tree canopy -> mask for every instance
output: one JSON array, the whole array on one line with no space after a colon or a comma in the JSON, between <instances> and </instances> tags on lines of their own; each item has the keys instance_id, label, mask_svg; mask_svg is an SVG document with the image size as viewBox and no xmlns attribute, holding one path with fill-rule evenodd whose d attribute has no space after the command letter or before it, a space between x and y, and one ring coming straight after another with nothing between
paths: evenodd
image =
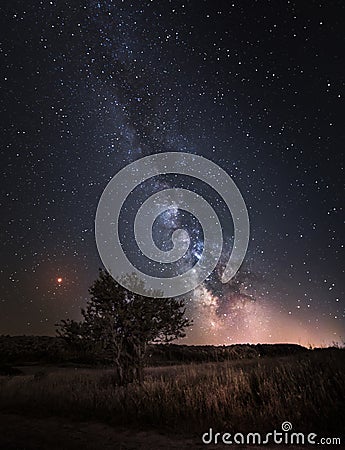
<instances>
[{"instance_id":1,"label":"tree canopy","mask_svg":"<svg viewBox=\"0 0 345 450\"><path fill-rule=\"evenodd\" d=\"M64 338L70 345L78 346L91 347L97 352L106 352L115 364L119 382L123 384L136 380L142 379L145 360L147 356L147 347L149 343L160 342L168 342L185 336L185 329L191 325L191 321L185 317L184 301L174 298L159 298L136 294L126 289L120 284L107 272L100 269L98 278L94 282L89 289L90 296L85 309L81 310L83 318L81 322L70 320L62 320L58 326L58 334ZM146 292L144 283L133 274L127 275L131 284L140 283L140 292Z\"/></svg>"}]
</instances>

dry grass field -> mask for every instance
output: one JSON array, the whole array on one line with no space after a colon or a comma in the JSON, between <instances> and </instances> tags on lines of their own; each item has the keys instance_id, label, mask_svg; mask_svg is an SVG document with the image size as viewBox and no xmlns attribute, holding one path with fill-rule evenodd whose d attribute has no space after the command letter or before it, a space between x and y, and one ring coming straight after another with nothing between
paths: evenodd
<instances>
[{"instance_id":1,"label":"dry grass field","mask_svg":"<svg viewBox=\"0 0 345 450\"><path fill-rule=\"evenodd\" d=\"M116 448L182 448L203 446L200 436L211 427L217 431L244 432L266 432L281 428L282 421L292 422L295 431L313 432L326 436L339 436L345 427L345 351L338 349L324 349L298 355L223 362L147 368L144 383L122 387L115 385L112 369L37 367L22 367L23 375L0 377L0 410L2 414L1 424L6 427L16 446L11 447L1 432L2 448L59 448L53 446L62 439L68 439L63 448L78 448L67 442L76 430L81 430L76 441L101 426L104 432L86 439L85 448ZM24 421L34 421L40 424L37 440L32 434L26 439L25 447L21 447L20 438L26 435ZM61 427L60 439L56 434L59 427L52 431L53 424L60 420L66 425ZM40 439L53 441L42 447L37 446ZM156 447L151 443L158 439L165 441ZM32 441L36 447L30 447Z\"/></svg>"}]
</instances>

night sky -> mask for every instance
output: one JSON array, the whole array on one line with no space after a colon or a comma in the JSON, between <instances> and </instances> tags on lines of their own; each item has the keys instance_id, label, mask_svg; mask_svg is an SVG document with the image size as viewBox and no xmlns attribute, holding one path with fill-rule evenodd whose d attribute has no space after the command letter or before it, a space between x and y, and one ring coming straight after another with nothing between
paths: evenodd
<instances>
[{"instance_id":1,"label":"night sky","mask_svg":"<svg viewBox=\"0 0 345 450\"><path fill-rule=\"evenodd\" d=\"M229 344L239 342L294 342L306 345L324 345L345 340L344 260L344 57L345 4L340 1L143 1L27 2L6 0L1 17L1 202L0 334L55 334L54 324L65 317L78 319L88 296L87 290L102 266L95 243L94 222L98 201L107 183L122 168L141 157L160 152L186 152L204 156L221 166L235 181L247 204L251 227L250 244L242 272L243 283L220 286L216 274L186 297L188 315L195 320L184 342L198 344ZM146 182L131 196L123 214L123 238L129 252L136 252L131 233L135 207L154 192L177 185L191 188L190 179L162 175ZM183 265L194 264L203 248L199 223L174 208L156 223L155 234L163 249L170 232L182 225L189 230L192 243ZM221 200L202 184L192 185L219 212L226 238L224 253L231 248L232 222Z\"/></svg>"}]
</instances>

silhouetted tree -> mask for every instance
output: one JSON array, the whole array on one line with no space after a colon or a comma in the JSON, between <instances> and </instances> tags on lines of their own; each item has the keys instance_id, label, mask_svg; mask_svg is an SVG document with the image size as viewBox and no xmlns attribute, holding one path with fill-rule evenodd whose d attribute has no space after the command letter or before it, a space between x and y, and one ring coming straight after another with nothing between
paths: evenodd
<instances>
[{"instance_id":1,"label":"silhouetted tree","mask_svg":"<svg viewBox=\"0 0 345 450\"><path fill-rule=\"evenodd\" d=\"M160 342L168 342L185 336L184 329L191 325L191 321L184 317L185 310L183 301L172 298L159 298L149 297L131 292L116 282L108 272L100 270L99 275L90 288L89 292L91 296L87 304L86 309L82 309L83 320L79 322L64 319L58 326L58 334L71 344L83 342L87 345L107 351L115 365L120 384L126 384L133 381L141 381L143 377L143 370L149 343ZM145 284L134 275L128 275L127 279L132 285L136 284L140 286L140 291L146 293Z\"/></svg>"}]
</instances>

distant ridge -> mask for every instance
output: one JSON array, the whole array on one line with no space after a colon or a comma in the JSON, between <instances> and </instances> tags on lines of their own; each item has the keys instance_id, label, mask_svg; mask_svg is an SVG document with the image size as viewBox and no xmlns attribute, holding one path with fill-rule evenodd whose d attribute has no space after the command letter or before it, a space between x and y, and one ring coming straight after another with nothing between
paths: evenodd
<instances>
[{"instance_id":1,"label":"distant ridge","mask_svg":"<svg viewBox=\"0 0 345 450\"><path fill-rule=\"evenodd\" d=\"M275 356L286 356L301 353L308 352L308 349L300 345L279 343L280 344L236 344L219 346L209 345L163 344L154 344L150 346L150 354L149 363L153 365L165 365L194 362L214 362L230 360L239 360ZM65 363L69 362L87 364L105 364L110 363L109 357L90 354L86 352L74 351L66 346L64 341L60 337L42 336L16 336L0 335L0 362L5 363L32 363L36 362L45 363Z\"/></svg>"}]
</instances>

